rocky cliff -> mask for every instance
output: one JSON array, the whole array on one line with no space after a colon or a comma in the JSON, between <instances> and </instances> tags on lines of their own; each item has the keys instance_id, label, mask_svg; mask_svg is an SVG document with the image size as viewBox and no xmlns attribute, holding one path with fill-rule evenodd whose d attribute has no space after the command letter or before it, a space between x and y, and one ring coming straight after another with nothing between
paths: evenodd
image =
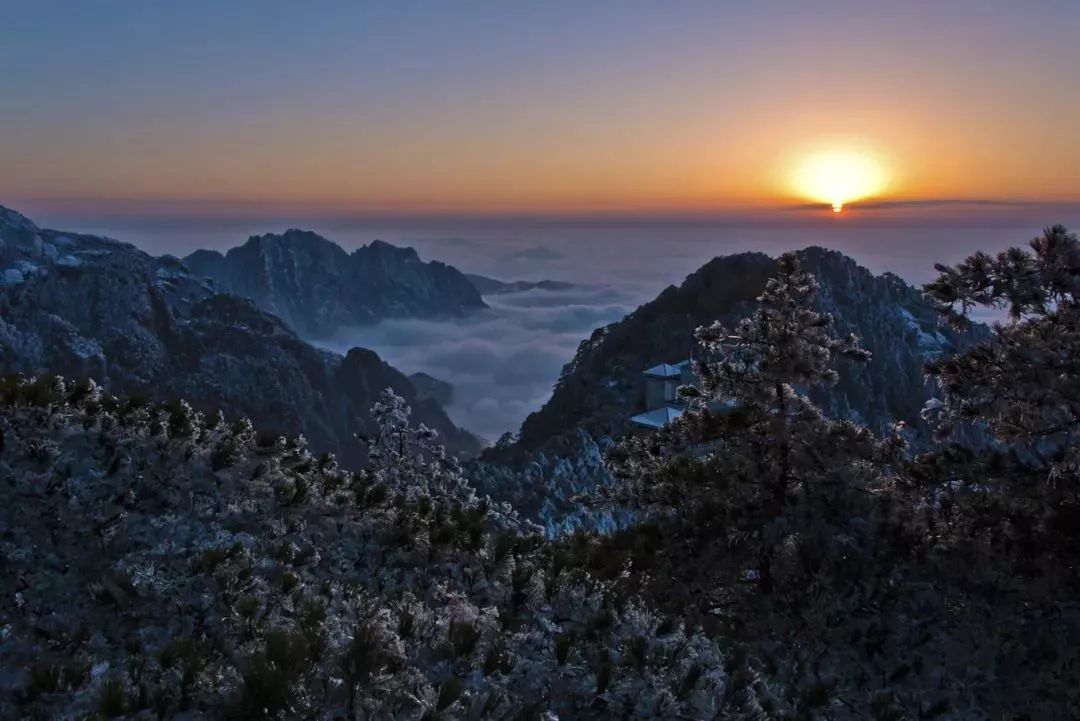
<instances>
[{"instance_id":1,"label":"rocky cliff","mask_svg":"<svg viewBox=\"0 0 1080 721\"><path fill-rule=\"evenodd\" d=\"M279 319L238 296L219 293L172 257L154 258L130 245L106 238L41 229L19 213L0 207L0 372L49 373L94 379L113 391L162 398L183 397L196 406L249 417L267 431L304 434L316 450L336 452L345 463L358 464L366 454L352 433L366 429L368 410L384 387L391 387L414 406L416 419L440 430L451 449L472 452L478 447L473 436L455 427L435 401L419 401L410 380L366 349L353 349L344 357L317 349L301 340Z\"/></svg>"},{"instance_id":2,"label":"rocky cliff","mask_svg":"<svg viewBox=\"0 0 1080 721\"><path fill-rule=\"evenodd\" d=\"M643 410L643 370L658 363L679 361L694 352L693 328L719 320L730 326L753 311L754 301L775 269L775 260L761 253L746 253L712 259L677 287L672 286L622 320L593 332L565 367L549 401L524 421L517 442L489 449L484 456L493 465L477 469L479 483L494 493L502 492L515 499L524 512L537 513L553 529L574 524L581 511L572 504L560 501L608 479L597 450L628 431L630 416ZM963 334L938 325L936 313L918 291L893 274L876 276L840 252L813 247L798 252L804 268L815 275L821 284L820 305L833 316L838 334L854 333L874 356L868 364L842 363L837 369L841 379L832 389L812 392L812 397L829 415L853 419L881 434L897 421L906 421L910 438L917 446L930 438L918 412L934 391L924 379L923 364L927 359L962 348L989 332L981 325Z\"/></svg>"},{"instance_id":3,"label":"rocky cliff","mask_svg":"<svg viewBox=\"0 0 1080 721\"><path fill-rule=\"evenodd\" d=\"M303 337L325 337L341 327L368 324L387 318L457 318L486 307L475 287L457 269L436 261L424 263L413 248L402 248L377 240L350 253L316 233L293 229L281 234L254 235L245 244L222 253L200 249L183 260L194 274L211 278L220 289L251 299L261 308L278 316Z\"/></svg>"}]
</instances>

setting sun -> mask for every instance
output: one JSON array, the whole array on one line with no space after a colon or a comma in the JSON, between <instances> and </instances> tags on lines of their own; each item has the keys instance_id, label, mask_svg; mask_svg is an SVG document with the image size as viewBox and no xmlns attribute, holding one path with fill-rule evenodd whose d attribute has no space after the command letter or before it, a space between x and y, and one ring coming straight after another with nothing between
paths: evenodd
<instances>
[{"instance_id":1,"label":"setting sun","mask_svg":"<svg viewBox=\"0 0 1080 721\"><path fill-rule=\"evenodd\" d=\"M793 188L798 195L814 200L831 204L834 212L840 213L844 204L876 195L883 191L887 182L886 173L881 162L868 153L852 150L831 150L810 154L798 164L793 175Z\"/></svg>"}]
</instances>

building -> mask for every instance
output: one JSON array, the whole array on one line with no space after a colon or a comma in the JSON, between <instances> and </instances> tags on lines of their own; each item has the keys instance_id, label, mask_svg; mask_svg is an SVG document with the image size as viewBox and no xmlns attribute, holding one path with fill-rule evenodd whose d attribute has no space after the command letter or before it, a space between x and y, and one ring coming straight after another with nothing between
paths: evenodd
<instances>
[{"instance_id":1,"label":"building","mask_svg":"<svg viewBox=\"0 0 1080 721\"><path fill-rule=\"evenodd\" d=\"M684 412L685 406L678 397L677 390L682 385L696 385L698 381L692 366L692 362L688 359L674 364L662 363L645 370L645 412L631 417L631 423L640 428L655 430L678 417Z\"/></svg>"}]
</instances>

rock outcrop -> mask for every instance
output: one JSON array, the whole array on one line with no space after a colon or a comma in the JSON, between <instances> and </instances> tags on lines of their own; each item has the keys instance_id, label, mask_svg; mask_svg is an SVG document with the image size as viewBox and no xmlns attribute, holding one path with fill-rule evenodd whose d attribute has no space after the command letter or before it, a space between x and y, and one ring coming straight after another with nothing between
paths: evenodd
<instances>
[{"instance_id":1,"label":"rock outcrop","mask_svg":"<svg viewBox=\"0 0 1080 721\"><path fill-rule=\"evenodd\" d=\"M622 320L594 331L564 368L550 400L525 420L516 442L487 449L474 474L477 481L486 491L512 499L525 512L535 512L551 531L589 521L575 504L562 501L609 479L600 457L589 449L608 444L628 431L630 417L643 409L643 370L655 364L682 360L694 352L693 329L718 319L730 327L749 314L775 267L775 260L759 252L713 258L678 287L672 286ZM797 253L805 269L816 276L821 286L820 306L833 315L838 334L854 333L874 356L867 364L841 363L837 385L810 393L815 403L833 417L849 418L883 435L896 421L906 421L909 437L917 447L931 438L919 412L934 390L924 379L923 362L935 356L956 351L987 335L988 329L977 325L965 333L939 326L937 314L917 290L892 273L877 276L839 252L812 246Z\"/></svg>"},{"instance_id":2,"label":"rock outcrop","mask_svg":"<svg viewBox=\"0 0 1080 721\"><path fill-rule=\"evenodd\" d=\"M457 318L486 307L478 291L460 271L439 261L423 262L414 249L399 247L377 240L350 253L317 233L293 229L281 234L254 235L245 244L223 253L201 249L183 259L195 275L208 277L221 289L252 300L261 308L278 316L303 337L325 337L342 327L370 324L389 318Z\"/></svg>"},{"instance_id":3,"label":"rock outcrop","mask_svg":"<svg viewBox=\"0 0 1080 721\"><path fill-rule=\"evenodd\" d=\"M355 348L344 357L320 350L301 340L284 322L244 298L218 292L174 257L154 258L131 245L106 238L41 229L19 213L0 207L0 372L53 373L70 377L91 378L113 391L161 399L182 397L197 407L250 417L257 426L268 431L304 435L316 450L334 452L349 466L361 463L366 454L353 434L369 424L368 411L382 390L389 386L414 406L414 418L441 432L451 450L470 453L478 449L478 440L455 426L434 400L420 401L409 379L369 351Z\"/></svg>"}]
</instances>

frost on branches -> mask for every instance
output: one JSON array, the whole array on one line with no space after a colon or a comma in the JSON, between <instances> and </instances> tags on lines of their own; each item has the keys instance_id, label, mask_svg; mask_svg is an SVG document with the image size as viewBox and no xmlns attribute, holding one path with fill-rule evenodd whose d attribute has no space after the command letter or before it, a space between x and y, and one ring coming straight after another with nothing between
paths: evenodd
<instances>
[{"instance_id":1,"label":"frost on branches","mask_svg":"<svg viewBox=\"0 0 1080 721\"><path fill-rule=\"evenodd\" d=\"M898 450L898 445L879 443L870 432L849 422L828 420L797 388L836 380L832 364L840 358L859 361L869 358L853 337L838 339L831 334L831 317L812 308L817 286L813 277L801 271L793 254L781 257L777 276L770 280L755 312L732 331L717 323L696 332L705 359L696 364L702 388L681 388L682 395L693 403L690 411L655 434L633 436L609 454L610 467L617 481L611 496L657 513L695 524L698 532L715 534L744 561L732 583L752 578L761 593L770 594L778 583L798 585L821 572L819 564L837 556L829 551L838 541L837 534L861 513L862 494L871 492L883 482L873 463ZM858 536L846 540L857 545Z\"/></svg>"},{"instance_id":2,"label":"frost on branches","mask_svg":"<svg viewBox=\"0 0 1080 721\"><path fill-rule=\"evenodd\" d=\"M411 409L403 398L399 396L390 388L386 388L370 411L378 431L373 438L360 438L367 441L371 474L376 482L383 484L395 492L403 492L415 498L417 494L426 494L442 500L452 500L472 506L476 499L456 460L446 454L444 446L439 443L439 433L423 424L410 426Z\"/></svg>"},{"instance_id":3,"label":"frost on branches","mask_svg":"<svg viewBox=\"0 0 1080 721\"><path fill-rule=\"evenodd\" d=\"M650 571L652 589L661 604L681 605L729 638L744 642L751 668L777 666L779 654L788 660L774 675L783 688L781 707L796 718L845 697L852 709L866 713L872 682L857 694L844 691L851 668L867 664L857 650L837 642L840 627L853 634L865 621L859 608L872 601L883 569L879 539L888 534L903 542L905 533L892 503L893 467L904 447L898 435L884 442L853 422L828 420L804 394L809 386L835 381L834 362L867 360L855 338L835 338L830 317L815 310L816 283L789 254L779 260L777 276L770 281L754 313L732 330L717 324L697 330L704 357L697 365L702 387L681 389L692 405L689 411L657 432L625 439L607 458L616 481L608 500L637 506L653 524L655 535L646 526L637 532L655 544L662 561Z\"/></svg>"},{"instance_id":4,"label":"frost on branches","mask_svg":"<svg viewBox=\"0 0 1080 721\"><path fill-rule=\"evenodd\" d=\"M956 423L982 422L989 425L998 439L1022 450L1046 469L1048 480L1076 491L1080 477L1080 247L1076 235L1057 224L1030 242L1030 251L1014 247L994 257L979 252L954 267L936 266L941 275L924 289L946 320L961 325L969 323L969 314L976 306L1008 312L1008 321L994 325L994 337L957 355L936 360L927 367L945 392L945 403L930 406L926 412L940 423L941 436L946 438Z\"/></svg>"},{"instance_id":5,"label":"frost on branches","mask_svg":"<svg viewBox=\"0 0 1080 721\"><path fill-rule=\"evenodd\" d=\"M11 377L0 380L0 479L0 717L6 718L257 719L439 720L718 718L728 678L717 645L699 632L657 614L588 574L556 563L543 538L495 517L486 502L454 494L458 481L424 429L407 429L408 408L388 393L376 411L381 423L372 473L356 474L342 470L332 456L312 456L301 439L259 435L249 423L201 413L186 403L156 404L106 395L93 383Z\"/></svg>"},{"instance_id":6,"label":"frost on branches","mask_svg":"<svg viewBox=\"0 0 1080 721\"><path fill-rule=\"evenodd\" d=\"M697 337L707 360L696 365L705 397L717 400L759 404L774 407L784 416L786 398L791 394L790 385L832 384L838 379L832 363L841 358L858 361L869 360L869 352L859 348L856 337L836 338L832 332L832 316L815 311L813 304L819 289L816 278L800 270L796 256L789 253L778 259L778 273L768 281L764 292L758 299L759 306L753 314L740 322L733 332L718 323L698 329Z\"/></svg>"},{"instance_id":7,"label":"frost on branches","mask_svg":"<svg viewBox=\"0 0 1080 721\"><path fill-rule=\"evenodd\" d=\"M881 442L852 422L826 420L803 394L811 384L831 381L830 363L862 355L853 341L831 337L828 319L814 311L813 284L786 258L754 314L732 331L716 326L700 330L702 390L688 390L695 407L657 433L626 439L608 458L617 482L609 500L637 505L647 522L573 551L602 577L644 589L646 600L660 608L674 608L724 638L749 671L768 669L769 711L786 718L893 719L1077 718L1080 706L1074 671L1080 666L1080 607L1071 601L1080 591L1075 571L1080 558L1080 506L1076 486L1080 359L1080 251L1075 237L1056 226L1032 243L1032 251L1010 250L994 258L979 253L954 268L940 267L941 277L925 289L943 315L961 324L977 304L1010 311L989 341L929 363L926 371L939 382L942 399L926 408L946 437L954 424L977 422L999 441L990 447L943 444L912 458L897 435Z\"/></svg>"}]
</instances>

